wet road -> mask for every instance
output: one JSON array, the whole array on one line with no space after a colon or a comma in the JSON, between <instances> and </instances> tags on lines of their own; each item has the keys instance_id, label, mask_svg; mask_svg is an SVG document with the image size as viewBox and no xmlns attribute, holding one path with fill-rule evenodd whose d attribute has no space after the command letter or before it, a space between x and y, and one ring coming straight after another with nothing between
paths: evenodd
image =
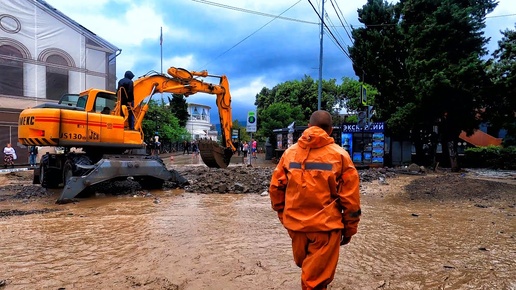
<instances>
[{"instance_id":1,"label":"wet road","mask_svg":"<svg viewBox=\"0 0 516 290\"><path fill-rule=\"evenodd\" d=\"M0 281L7 280L6 289L273 289L299 289L300 270L293 264L289 238L270 208L269 198L258 195L206 194L185 193L181 191L156 191L153 198L127 196L90 198L76 204L54 205L55 197L27 202L16 200L0 202L0 208L32 209L60 209L56 212L0 218ZM362 190L363 214L359 232L348 246L342 247L341 257L332 289L516 289L516 211L514 202L496 201L441 200L400 198L399 194L412 176L389 180L389 187L364 184ZM165 160L169 168L186 165L204 166L200 160L187 155ZM252 160L254 166L261 166L260 160Z\"/></svg>"},{"instance_id":2,"label":"wet road","mask_svg":"<svg viewBox=\"0 0 516 290\"><path fill-rule=\"evenodd\" d=\"M156 198L122 196L85 199L78 204L54 205L52 199L37 204L19 202L18 208L60 208L59 212L1 218L0 280L7 279L8 284L5 289L200 289L299 289L299 269L293 264L289 237L271 210L269 198L260 195L202 194L184 193L180 191L153 192ZM408 201L391 197L366 194L362 197L363 215L359 231L348 246L342 247L341 257L332 289L516 289L516 212L514 208L501 205L484 208L461 202ZM391 186L396 192L405 181L401 177L399 187Z\"/></svg>"}]
</instances>

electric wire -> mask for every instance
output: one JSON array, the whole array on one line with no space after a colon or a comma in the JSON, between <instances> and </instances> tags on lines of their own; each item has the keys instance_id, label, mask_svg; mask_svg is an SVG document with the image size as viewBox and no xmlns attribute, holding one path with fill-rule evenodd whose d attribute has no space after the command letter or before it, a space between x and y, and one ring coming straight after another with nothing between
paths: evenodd
<instances>
[{"instance_id":1,"label":"electric wire","mask_svg":"<svg viewBox=\"0 0 516 290\"><path fill-rule=\"evenodd\" d=\"M209 5L210 5L218 7L237 11L262 16L278 19L296 22L311 24L317 24L316 22L312 22L293 18L285 17L281 16L281 14L279 15L275 15L257 11L237 7L223 4L215 2L204 0L193 0L191 1Z\"/></svg>"},{"instance_id":2,"label":"electric wire","mask_svg":"<svg viewBox=\"0 0 516 290\"><path fill-rule=\"evenodd\" d=\"M330 0L330 2L343 28L352 44L354 43L354 42L349 32L348 31L347 26L349 26L349 25L345 19L344 15L338 6L338 3L334 3L334 1L332 0ZM344 21L346 24L346 25L342 22ZM341 17L342 15L342 19Z\"/></svg>"},{"instance_id":3,"label":"electric wire","mask_svg":"<svg viewBox=\"0 0 516 290\"><path fill-rule=\"evenodd\" d=\"M326 27L325 25L324 29L328 34L333 33L335 36L335 40L334 40L331 38L335 45L336 43L337 47L339 45L334 41L336 41L339 43L345 43L345 42L338 30L334 29L333 30L329 27L336 27L332 25L334 24L333 23L331 19L328 15L329 14L325 14L325 17L328 23L330 24Z\"/></svg>"},{"instance_id":4,"label":"electric wire","mask_svg":"<svg viewBox=\"0 0 516 290\"><path fill-rule=\"evenodd\" d=\"M321 22L327 30L325 31L328 31L330 37L333 38L334 42L341 51L352 61L352 60L349 54L346 50L338 40L330 29L326 24L324 21L324 20L317 10L315 6L313 4L311 0L308 0L308 1L319 18Z\"/></svg>"},{"instance_id":5,"label":"electric wire","mask_svg":"<svg viewBox=\"0 0 516 290\"><path fill-rule=\"evenodd\" d=\"M253 32L235 44L225 51L220 54L216 57L201 67L205 68L206 67L214 61L227 53L231 50L238 46L238 45L242 43L261 30L269 24L288 11L302 1L303 0L299 0L274 18L269 21ZM200 1L198 0L192 0L195 1Z\"/></svg>"},{"instance_id":6,"label":"electric wire","mask_svg":"<svg viewBox=\"0 0 516 290\"><path fill-rule=\"evenodd\" d=\"M309 21L293 18L280 16L272 14L262 12L254 10L246 9L228 5L223 4L211 1L203 0L192 0L193 2L197 2L203 4L210 5L226 9L257 15L267 17L284 20L315 25L320 25L317 22ZM341 26L348 28L359 27L373 27L388 26L399 25L397 24L373 24L367 25L360 23L352 26L344 19L343 19L346 24ZM484 18L496 18L515 17L516 14L504 14L502 15L497 15L487 16ZM340 11L340 9L337 2L337 7ZM340 15L343 15L342 11Z\"/></svg>"}]
</instances>

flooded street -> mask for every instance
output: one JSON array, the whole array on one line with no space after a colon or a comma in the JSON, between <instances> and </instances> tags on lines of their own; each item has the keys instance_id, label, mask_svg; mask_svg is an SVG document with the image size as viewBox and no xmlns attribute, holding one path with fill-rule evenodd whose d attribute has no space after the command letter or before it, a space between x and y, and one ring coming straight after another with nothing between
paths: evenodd
<instances>
[{"instance_id":1,"label":"flooded street","mask_svg":"<svg viewBox=\"0 0 516 290\"><path fill-rule=\"evenodd\" d=\"M0 255L0 280L7 281L5 289L300 289L300 271L293 263L289 237L270 207L269 197L256 194L206 194L186 193L182 190L152 191L154 197L108 196L85 199L76 204L54 205L55 196L28 201L8 199L0 202L0 210L15 208L19 210L58 209L47 213L0 217L1 240ZM400 176L389 180L389 185L381 185L376 182L364 184L362 190L362 204L363 214L358 233L347 246L343 246L335 278L330 289L516 289L516 208L514 185L499 188L488 184L494 199L477 196L453 199L423 192L421 196L405 191L405 187L421 177ZM435 180L428 177L428 184L436 184Z\"/></svg>"}]
</instances>

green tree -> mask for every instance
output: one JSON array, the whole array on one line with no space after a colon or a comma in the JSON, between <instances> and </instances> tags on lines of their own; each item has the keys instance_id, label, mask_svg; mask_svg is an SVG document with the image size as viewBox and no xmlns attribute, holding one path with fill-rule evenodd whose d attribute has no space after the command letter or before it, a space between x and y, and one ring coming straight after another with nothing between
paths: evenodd
<instances>
[{"instance_id":1,"label":"green tree","mask_svg":"<svg viewBox=\"0 0 516 290\"><path fill-rule=\"evenodd\" d=\"M279 103L274 103L264 109L260 110L260 114L258 120L262 119L258 128L257 135L262 137L269 138L271 144L276 144L276 137L272 130L276 129L285 128L293 122L300 124L307 124L309 119L304 117L303 110L300 105L294 106L293 104L284 102L277 102Z\"/></svg>"},{"instance_id":2,"label":"green tree","mask_svg":"<svg viewBox=\"0 0 516 290\"><path fill-rule=\"evenodd\" d=\"M371 105L374 105L378 118L387 121L388 127L408 130L406 126L398 127L390 125L390 118L397 118L396 114L407 110L399 109L413 101L414 97L407 83L408 75L405 65L408 52L406 48L404 36L400 25L400 6L391 4L382 0L368 0L362 9L358 9L358 20L365 26L351 30L354 43L349 49L350 56L353 62L354 71L360 80L376 88L379 95Z\"/></svg>"},{"instance_id":3,"label":"green tree","mask_svg":"<svg viewBox=\"0 0 516 290\"><path fill-rule=\"evenodd\" d=\"M172 94L172 98L168 97L170 109L172 113L178 120L179 124L181 127L185 127L190 116L188 112L188 105L184 96L185 95L177 94Z\"/></svg>"},{"instance_id":4,"label":"green tree","mask_svg":"<svg viewBox=\"0 0 516 290\"><path fill-rule=\"evenodd\" d=\"M149 103L149 108L143 121L142 128L146 141L147 141L155 136L157 131L161 140L169 140L174 141L181 140L190 136L187 130L183 127L179 125L179 121L166 106L155 101L151 100Z\"/></svg>"},{"instance_id":5,"label":"green tree","mask_svg":"<svg viewBox=\"0 0 516 290\"><path fill-rule=\"evenodd\" d=\"M485 26L485 16L496 7L496 2L492 0L467 1L455 0L434 1L430 0L408 0L403 2L403 19L401 26L407 40L406 43L409 53L406 64L410 76L409 81L416 98L415 107L417 125L428 127L441 120L440 135L445 151L449 156L452 169L458 169L456 157L456 140L462 130L470 134L477 128L480 122L477 114L482 105L482 88L489 84L485 69L485 63L481 58L487 54L485 46L489 40L483 36L482 30Z\"/></svg>"},{"instance_id":6,"label":"green tree","mask_svg":"<svg viewBox=\"0 0 516 290\"><path fill-rule=\"evenodd\" d=\"M478 111L482 104L482 89L488 82L482 57L487 53L485 46L487 39L483 35L485 16L497 6L494 0L465 1L461 0L403 0L394 6L378 0L369 0L359 12L359 19L367 27L354 30L353 35L355 42L350 51L354 63L355 72L358 76L365 75L367 82L377 88L380 92L375 101L379 114L386 119L389 129L399 128L398 134L424 131L441 120L441 137L444 145L450 145L445 152L449 153L452 168L457 169L454 141L463 130L470 134L479 124ZM420 136L415 134L416 150L421 150L422 144Z\"/></svg>"},{"instance_id":7,"label":"green tree","mask_svg":"<svg viewBox=\"0 0 516 290\"><path fill-rule=\"evenodd\" d=\"M502 128L507 130L507 135L504 139L504 146L516 145L516 80L516 30L504 30L502 39L498 43L498 49L493 53L493 57L490 61L491 65L488 73L493 83L492 89L488 90L489 98L486 98L484 114L483 119L487 121L497 130Z\"/></svg>"},{"instance_id":8,"label":"green tree","mask_svg":"<svg viewBox=\"0 0 516 290\"><path fill-rule=\"evenodd\" d=\"M281 102L297 106L299 105L306 120L308 120L310 116L318 108L318 82L314 81L310 76L305 76L301 81L297 80L285 82L277 85L273 89L263 88L256 97L255 104L258 110L258 127L262 126L260 122L264 120L261 114L261 110L266 108L275 103ZM326 110L331 112L337 103L338 87L334 78L330 80L323 80L321 102L321 109Z\"/></svg>"},{"instance_id":9,"label":"green tree","mask_svg":"<svg viewBox=\"0 0 516 290\"><path fill-rule=\"evenodd\" d=\"M375 105L375 99L378 94L378 90L370 85L369 85L348 77L342 78L342 83L338 87L338 96L336 100L340 107L352 112L360 110L362 106L361 101L361 89L365 88L367 96L367 105Z\"/></svg>"}]
</instances>

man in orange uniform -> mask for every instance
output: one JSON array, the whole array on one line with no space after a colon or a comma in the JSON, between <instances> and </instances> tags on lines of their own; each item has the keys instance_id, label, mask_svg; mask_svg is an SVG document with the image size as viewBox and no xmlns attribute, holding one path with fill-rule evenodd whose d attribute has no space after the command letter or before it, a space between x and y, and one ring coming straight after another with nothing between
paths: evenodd
<instances>
[{"instance_id":1,"label":"man in orange uniform","mask_svg":"<svg viewBox=\"0 0 516 290\"><path fill-rule=\"evenodd\" d=\"M334 139L330 136L332 132L332 118L328 112L320 110L313 113L310 119L309 126L303 133L298 142L286 150L273 173L269 189L272 208L276 211L281 222L291 236L294 261L302 270L301 277L302 289L326 289L333 279L338 261L340 246L349 243L352 236L356 233L361 213L359 191L359 177L347 151L334 143Z\"/></svg>"}]
</instances>

